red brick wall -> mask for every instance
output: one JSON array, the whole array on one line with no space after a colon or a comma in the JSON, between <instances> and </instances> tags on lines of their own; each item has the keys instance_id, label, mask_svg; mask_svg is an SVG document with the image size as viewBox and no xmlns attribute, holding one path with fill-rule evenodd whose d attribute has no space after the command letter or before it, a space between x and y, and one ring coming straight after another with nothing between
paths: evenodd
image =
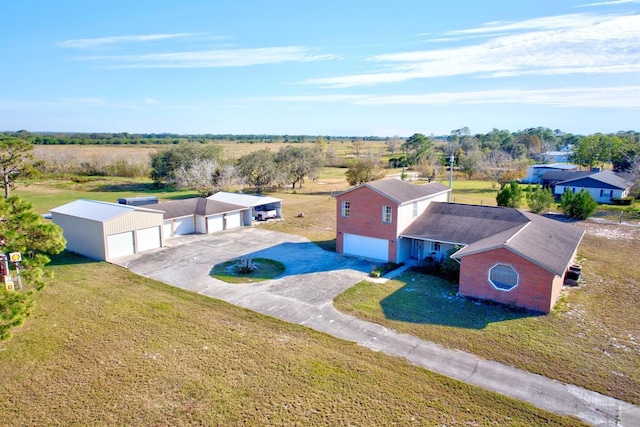
<instances>
[{"instance_id":1,"label":"red brick wall","mask_svg":"<svg viewBox=\"0 0 640 427\"><path fill-rule=\"evenodd\" d=\"M489 300L505 304L509 304L546 313L553 308L559 295L563 280L532 262L504 248L500 248L490 251L466 256L461 259L460 282L459 293L464 296ZM488 278L489 270L498 263L512 266L519 276L518 286L509 291L498 290L490 283Z\"/></svg>"},{"instance_id":2,"label":"red brick wall","mask_svg":"<svg viewBox=\"0 0 640 427\"><path fill-rule=\"evenodd\" d=\"M398 207L394 202L367 187L361 187L337 197L336 250L339 253L343 253L343 235L347 233L389 240L389 255L388 260L395 261L396 257L396 248L398 231L397 227ZM382 206L392 206L392 223L382 223ZM346 218L342 216L342 201L350 201L350 216Z\"/></svg>"}]
</instances>

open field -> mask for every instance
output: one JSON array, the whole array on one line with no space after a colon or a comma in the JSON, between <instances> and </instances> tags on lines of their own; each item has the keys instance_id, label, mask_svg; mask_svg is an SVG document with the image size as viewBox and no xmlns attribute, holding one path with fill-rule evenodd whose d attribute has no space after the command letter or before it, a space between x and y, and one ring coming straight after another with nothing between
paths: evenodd
<instances>
[{"instance_id":1,"label":"open field","mask_svg":"<svg viewBox=\"0 0 640 427\"><path fill-rule=\"evenodd\" d=\"M319 333L135 275L122 268L69 255L57 256L51 268L56 276L38 297L36 313L6 342L0 343L0 399L0 424L29 426L56 425L512 425L581 425L578 421L549 414L530 406L423 370L403 361Z\"/></svg>"},{"instance_id":2,"label":"open field","mask_svg":"<svg viewBox=\"0 0 640 427\"><path fill-rule=\"evenodd\" d=\"M381 287L359 286L354 294L342 296L338 303L341 308L397 330L403 330L443 344L594 390L635 403L640 403L640 336L640 314L637 309L640 298L640 272L627 258L640 244L639 227L631 225L621 225L589 220L577 224L587 229L587 234L579 250L586 285L568 291L555 314L547 316L532 316L493 306L487 312L480 306L459 301L448 294L455 293L455 286L447 284L442 292L448 295L444 300L435 298L427 305L431 312L426 317L423 307L413 314L433 320L421 322L413 320L387 318L380 302L390 295L402 295L403 282L396 282ZM317 182L308 182L300 189L289 189L268 193L283 200L284 221L264 223L258 225L273 230L303 235L328 250L335 250L335 225L336 203L330 194L348 188L343 178L344 169L327 168ZM41 212L79 197L113 201L119 197L149 194L145 183L105 179L86 183L43 183L20 189L16 193L33 202ZM464 198L469 203L490 204L487 200L495 200L495 190L489 182L456 180L452 199ZM474 320L470 325L433 321L434 317L451 315L455 319L459 313L470 313L461 319ZM153 193L166 200L194 195L188 192ZM426 276L411 276L420 282L430 283ZM448 307L458 307L459 311L441 311ZM141 191L132 191L137 185Z\"/></svg>"}]
</instances>

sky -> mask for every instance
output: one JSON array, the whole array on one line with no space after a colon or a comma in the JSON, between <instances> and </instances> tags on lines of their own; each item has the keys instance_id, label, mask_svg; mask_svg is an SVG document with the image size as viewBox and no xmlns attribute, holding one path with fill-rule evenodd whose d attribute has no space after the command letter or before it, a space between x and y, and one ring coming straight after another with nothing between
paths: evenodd
<instances>
[{"instance_id":1,"label":"sky","mask_svg":"<svg viewBox=\"0 0 640 427\"><path fill-rule=\"evenodd\" d=\"M0 131L107 132L202 134L255 134L406 137L415 133L444 135L467 126L472 134L489 132L494 128L515 131L540 126L576 134L640 130L640 0L178 0L0 0Z\"/></svg>"}]
</instances>

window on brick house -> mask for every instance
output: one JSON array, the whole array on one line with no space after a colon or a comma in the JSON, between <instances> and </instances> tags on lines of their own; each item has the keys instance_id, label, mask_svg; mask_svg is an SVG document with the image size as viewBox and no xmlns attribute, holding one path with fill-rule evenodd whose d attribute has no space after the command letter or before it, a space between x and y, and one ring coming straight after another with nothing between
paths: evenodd
<instances>
[{"instance_id":1,"label":"window on brick house","mask_svg":"<svg viewBox=\"0 0 640 427\"><path fill-rule=\"evenodd\" d=\"M382 209L382 222L385 223L391 223L392 221L392 210L391 206L383 206Z\"/></svg>"},{"instance_id":2,"label":"window on brick house","mask_svg":"<svg viewBox=\"0 0 640 427\"><path fill-rule=\"evenodd\" d=\"M511 266L502 264L497 264L489 270L489 280L494 287L499 290L506 291L510 291L518 285L519 279L519 275Z\"/></svg>"},{"instance_id":3,"label":"window on brick house","mask_svg":"<svg viewBox=\"0 0 640 427\"><path fill-rule=\"evenodd\" d=\"M341 209L342 211L342 216L345 217L349 217L350 215L350 202L348 201L344 201L343 200Z\"/></svg>"}]
</instances>

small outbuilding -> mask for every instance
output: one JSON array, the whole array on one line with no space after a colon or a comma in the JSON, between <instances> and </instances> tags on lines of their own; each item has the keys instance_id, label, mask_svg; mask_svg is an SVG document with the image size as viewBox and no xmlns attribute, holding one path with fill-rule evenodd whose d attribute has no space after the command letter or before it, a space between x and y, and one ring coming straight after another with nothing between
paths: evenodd
<instances>
[{"instance_id":1,"label":"small outbuilding","mask_svg":"<svg viewBox=\"0 0 640 427\"><path fill-rule=\"evenodd\" d=\"M163 246L163 212L158 210L114 203L81 199L58 207L51 210L52 221L62 228L64 237L67 241L67 250L95 259L108 261L117 258L161 247Z\"/></svg>"}]
</instances>

